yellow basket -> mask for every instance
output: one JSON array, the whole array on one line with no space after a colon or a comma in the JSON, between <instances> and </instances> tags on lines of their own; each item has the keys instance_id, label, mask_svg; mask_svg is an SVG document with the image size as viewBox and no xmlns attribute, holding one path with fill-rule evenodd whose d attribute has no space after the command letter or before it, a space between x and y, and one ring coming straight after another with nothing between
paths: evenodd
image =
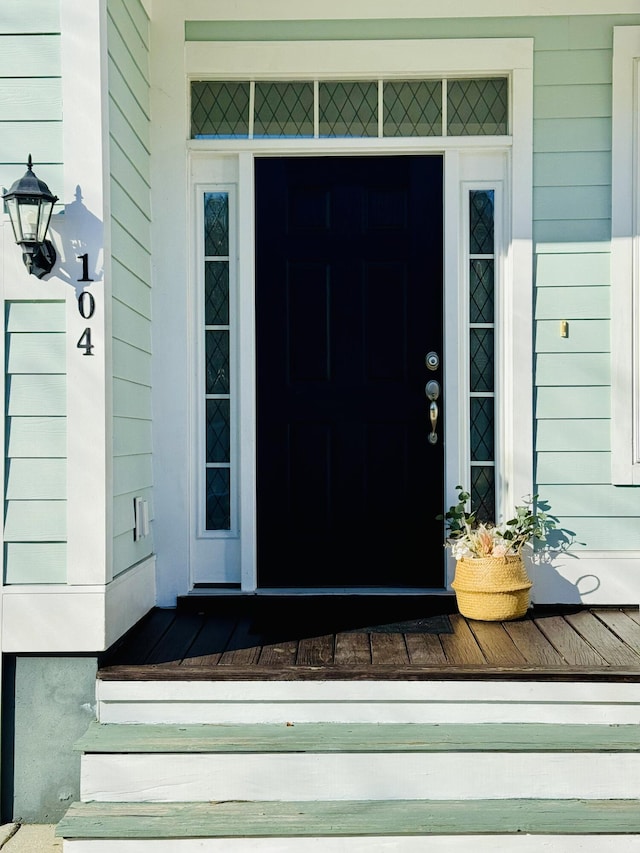
<instances>
[{"instance_id":1,"label":"yellow basket","mask_svg":"<svg viewBox=\"0 0 640 853\"><path fill-rule=\"evenodd\" d=\"M459 611L464 616L471 619L483 621L505 621L519 618L525 615L529 606L531 583L521 557L517 556L501 557L463 558L457 562L455 576L452 587L455 591Z\"/></svg>"}]
</instances>

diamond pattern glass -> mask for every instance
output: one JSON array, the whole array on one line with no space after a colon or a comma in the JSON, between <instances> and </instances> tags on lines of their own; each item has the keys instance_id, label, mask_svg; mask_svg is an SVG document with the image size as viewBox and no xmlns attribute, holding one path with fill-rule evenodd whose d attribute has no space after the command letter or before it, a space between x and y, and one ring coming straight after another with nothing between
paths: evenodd
<instances>
[{"instance_id":1,"label":"diamond pattern glass","mask_svg":"<svg viewBox=\"0 0 640 853\"><path fill-rule=\"evenodd\" d=\"M506 78L489 78L485 79L473 79L449 80L447 85L448 119L448 135L453 136L478 135L504 135L508 133L508 82Z\"/></svg>"},{"instance_id":2,"label":"diamond pattern glass","mask_svg":"<svg viewBox=\"0 0 640 853\"><path fill-rule=\"evenodd\" d=\"M472 466L471 471L471 507L478 521L487 523L495 521L495 468L488 466Z\"/></svg>"},{"instance_id":3,"label":"diamond pattern glass","mask_svg":"<svg viewBox=\"0 0 640 853\"><path fill-rule=\"evenodd\" d=\"M230 512L230 470L226 468L208 468L206 474L206 530L229 530L231 525Z\"/></svg>"},{"instance_id":4,"label":"diamond pattern glass","mask_svg":"<svg viewBox=\"0 0 640 853\"><path fill-rule=\"evenodd\" d=\"M470 401L471 431L471 460L485 462L494 461L494 399L490 397L479 398L473 396Z\"/></svg>"},{"instance_id":5,"label":"diamond pattern glass","mask_svg":"<svg viewBox=\"0 0 640 853\"><path fill-rule=\"evenodd\" d=\"M470 323L494 323L494 261L487 259L471 259L470 264Z\"/></svg>"},{"instance_id":6,"label":"diamond pattern glass","mask_svg":"<svg viewBox=\"0 0 640 853\"><path fill-rule=\"evenodd\" d=\"M227 261L216 262L210 261L205 263L205 324L209 326L214 325L229 325L229 265Z\"/></svg>"},{"instance_id":7,"label":"diamond pattern glass","mask_svg":"<svg viewBox=\"0 0 640 853\"><path fill-rule=\"evenodd\" d=\"M230 386L229 375L229 331L214 330L205 332L205 343L206 394L228 394Z\"/></svg>"},{"instance_id":8,"label":"diamond pattern glass","mask_svg":"<svg viewBox=\"0 0 640 853\"><path fill-rule=\"evenodd\" d=\"M248 137L249 119L250 86L249 82L195 81L191 83L191 138L216 137Z\"/></svg>"},{"instance_id":9,"label":"diamond pattern glass","mask_svg":"<svg viewBox=\"0 0 640 853\"><path fill-rule=\"evenodd\" d=\"M314 137L314 87L312 82L257 82L255 89L255 103L254 136Z\"/></svg>"},{"instance_id":10,"label":"diamond pattern glass","mask_svg":"<svg viewBox=\"0 0 640 853\"><path fill-rule=\"evenodd\" d=\"M388 137L437 136L442 135L442 82L438 81L401 81L385 82L383 88L384 114L384 123L383 136Z\"/></svg>"},{"instance_id":11,"label":"diamond pattern glass","mask_svg":"<svg viewBox=\"0 0 640 853\"><path fill-rule=\"evenodd\" d=\"M230 459L230 399L208 399L206 403L206 462L211 463L228 463Z\"/></svg>"},{"instance_id":12,"label":"diamond pattern glass","mask_svg":"<svg viewBox=\"0 0 640 853\"><path fill-rule=\"evenodd\" d=\"M494 190L476 190L469 193L470 208L470 254L494 254Z\"/></svg>"},{"instance_id":13,"label":"diamond pattern glass","mask_svg":"<svg viewBox=\"0 0 640 853\"><path fill-rule=\"evenodd\" d=\"M221 256L225 257L229 255L229 227L228 204L228 194L219 192L204 193L204 223L205 255L210 257Z\"/></svg>"},{"instance_id":14,"label":"diamond pattern glass","mask_svg":"<svg viewBox=\"0 0 640 853\"><path fill-rule=\"evenodd\" d=\"M494 329L472 328L470 332L470 392L492 392L494 388Z\"/></svg>"},{"instance_id":15,"label":"diamond pattern glass","mask_svg":"<svg viewBox=\"0 0 640 853\"><path fill-rule=\"evenodd\" d=\"M321 137L369 137L378 135L378 88L376 82L326 82L319 85L319 132Z\"/></svg>"}]
</instances>

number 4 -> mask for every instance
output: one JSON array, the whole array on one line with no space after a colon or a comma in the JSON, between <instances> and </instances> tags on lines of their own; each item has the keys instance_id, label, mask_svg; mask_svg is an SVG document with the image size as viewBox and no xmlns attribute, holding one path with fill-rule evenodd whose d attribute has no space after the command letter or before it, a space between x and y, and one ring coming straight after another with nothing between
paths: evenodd
<instances>
[{"instance_id":1,"label":"number 4","mask_svg":"<svg viewBox=\"0 0 640 853\"><path fill-rule=\"evenodd\" d=\"M91 342L91 329L87 327L80 338L77 343L77 348L85 350L83 354L85 356L90 356L94 354L90 351L95 347Z\"/></svg>"}]
</instances>

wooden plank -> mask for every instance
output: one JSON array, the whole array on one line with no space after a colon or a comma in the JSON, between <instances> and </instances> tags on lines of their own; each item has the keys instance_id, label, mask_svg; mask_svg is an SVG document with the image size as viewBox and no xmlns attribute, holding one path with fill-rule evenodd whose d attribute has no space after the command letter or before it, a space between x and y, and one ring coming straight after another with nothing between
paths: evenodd
<instances>
[{"instance_id":1,"label":"wooden plank","mask_svg":"<svg viewBox=\"0 0 640 853\"><path fill-rule=\"evenodd\" d=\"M113 503L113 508L112 527L114 536L119 536L126 532L132 533L134 526L134 498L139 497L148 503L149 520L152 521L154 517L153 488L139 488L127 494L114 496Z\"/></svg>"},{"instance_id":2,"label":"wooden plank","mask_svg":"<svg viewBox=\"0 0 640 853\"><path fill-rule=\"evenodd\" d=\"M640 833L640 812L634 800L502 800L431 801L405 800L295 802L137 803L74 803L56 829L56 835L68 838L147 838L309 836L382 836L495 834L554 833L574 835Z\"/></svg>"},{"instance_id":3,"label":"wooden plank","mask_svg":"<svg viewBox=\"0 0 640 853\"><path fill-rule=\"evenodd\" d=\"M114 379L113 386L113 416L146 420L151 420L152 414L151 391L150 387L119 379Z\"/></svg>"},{"instance_id":4,"label":"wooden plank","mask_svg":"<svg viewBox=\"0 0 640 853\"><path fill-rule=\"evenodd\" d=\"M640 624L640 612L639 608L631 608L625 611L626 615L636 623Z\"/></svg>"},{"instance_id":5,"label":"wooden plank","mask_svg":"<svg viewBox=\"0 0 640 853\"><path fill-rule=\"evenodd\" d=\"M623 641L628 646L635 652L640 655L640 626L637 621L634 621L629 611L602 609L596 609L592 611L597 619L601 621Z\"/></svg>"},{"instance_id":6,"label":"wooden plank","mask_svg":"<svg viewBox=\"0 0 640 853\"><path fill-rule=\"evenodd\" d=\"M260 656L261 646L257 644L256 636L251 631L251 621L249 617L243 616L238 621L226 649L221 656L219 663L220 667L234 666L233 667L257 664Z\"/></svg>"},{"instance_id":7,"label":"wooden plank","mask_svg":"<svg viewBox=\"0 0 640 853\"><path fill-rule=\"evenodd\" d=\"M298 641L293 640L270 644L263 645L258 662L258 666L272 666L283 662L286 666L295 664L298 653Z\"/></svg>"},{"instance_id":8,"label":"wooden plank","mask_svg":"<svg viewBox=\"0 0 640 853\"><path fill-rule=\"evenodd\" d=\"M440 641L439 635L429 634L405 634L405 640L409 657L410 663L427 665L446 664L446 657Z\"/></svg>"},{"instance_id":9,"label":"wooden plank","mask_svg":"<svg viewBox=\"0 0 640 853\"><path fill-rule=\"evenodd\" d=\"M176 611L171 609L155 608L133 628L126 640L126 644L120 643L116 649L110 653L109 664L116 667L121 663L125 663L130 666L135 666L139 664L143 664L150 654L155 646L161 639L176 619ZM153 667L149 667L148 671L153 671Z\"/></svg>"},{"instance_id":10,"label":"wooden plank","mask_svg":"<svg viewBox=\"0 0 640 853\"><path fill-rule=\"evenodd\" d=\"M373 665L391 666L401 666L409 663L408 654L403 634L396 634L373 633L370 635L371 645L371 657Z\"/></svg>"},{"instance_id":11,"label":"wooden plank","mask_svg":"<svg viewBox=\"0 0 640 853\"><path fill-rule=\"evenodd\" d=\"M198 635L206 618L200 614L185 613L173 620L166 631L149 653L145 662L149 664L166 664L176 666L183 658L187 650L191 646Z\"/></svg>"},{"instance_id":12,"label":"wooden plank","mask_svg":"<svg viewBox=\"0 0 640 853\"><path fill-rule=\"evenodd\" d=\"M537 253L536 258L536 287L599 286L608 286L611 280L610 261L610 252L572 252L570 253ZM556 157L562 156L557 154L541 156ZM563 155L572 158L577 155ZM591 156L601 157L600 153Z\"/></svg>"},{"instance_id":13,"label":"wooden plank","mask_svg":"<svg viewBox=\"0 0 640 853\"><path fill-rule=\"evenodd\" d=\"M366 665L371 663L371 652L370 635L363 633L338 633L335 638L335 644L334 661L336 665L349 666L353 666Z\"/></svg>"},{"instance_id":14,"label":"wooden plank","mask_svg":"<svg viewBox=\"0 0 640 853\"><path fill-rule=\"evenodd\" d=\"M147 256L146 268L137 272L147 274L144 280L135 275L118 260L114 258L112 275L113 285L113 295L143 316L150 318L151 314L150 264Z\"/></svg>"},{"instance_id":15,"label":"wooden plank","mask_svg":"<svg viewBox=\"0 0 640 853\"><path fill-rule=\"evenodd\" d=\"M151 219L150 196L150 187L148 181L118 144L115 141L110 150L110 171L112 180L127 191L147 217Z\"/></svg>"},{"instance_id":16,"label":"wooden plank","mask_svg":"<svg viewBox=\"0 0 640 853\"><path fill-rule=\"evenodd\" d=\"M526 661L501 623L470 621L469 626L486 660L490 665L501 666L518 666Z\"/></svg>"},{"instance_id":17,"label":"wooden plank","mask_svg":"<svg viewBox=\"0 0 640 853\"><path fill-rule=\"evenodd\" d=\"M562 616L554 616L534 620L536 624L556 649L569 664L588 666L596 666L605 664L604 658L588 645L571 627Z\"/></svg>"},{"instance_id":18,"label":"wooden plank","mask_svg":"<svg viewBox=\"0 0 640 853\"><path fill-rule=\"evenodd\" d=\"M575 541L584 543L588 549L606 551L611 550L611 542L624 542L627 550L640 550L640 525L634 524L630 525L628 518L609 517L605 518L563 516L562 521L562 527L572 531L575 535Z\"/></svg>"},{"instance_id":19,"label":"wooden plank","mask_svg":"<svg viewBox=\"0 0 640 853\"><path fill-rule=\"evenodd\" d=\"M174 724L102 724L93 722L73 748L86 754L142 754L165 753L181 754L292 753L450 753L454 752L485 753L501 752L506 753L640 753L640 725L517 723L424 724L420 723L297 723L293 726L276 723Z\"/></svg>"},{"instance_id":20,"label":"wooden plank","mask_svg":"<svg viewBox=\"0 0 640 853\"><path fill-rule=\"evenodd\" d=\"M111 181L111 192L113 216L127 231L130 236L143 247L148 248L151 243L151 225L148 217L116 181Z\"/></svg>"},{"instance_id":21,"label":"wooden plank","mask_svg":"<svg viewBox=\"0 0 640 853\"><path fill-rule=\"evenodd\" d=\"M227 646L238 621L236 615L226 614L207 615L204 625L184 655L181 662L182 666L195 666L206 667L215 666L219 663L222 653Z\"/></svg>"},{"instance_id":22,"label":"wooden plank","mask_svg":"<svg viewBox=\"0 0 640 853\"><path fill-rule=\"evenodd\" d=\"M299 642L297 653L296 663L301 665L312 666L321 666L333 664L334 660L334 637L332 634L309 638L302 638Z\"/></svg>"},{"instance_id":23,"label":"wooden plank","mask_svg":"<svg viewBox=\"0 0 640 853\"><path fill-rule=\"evenodd\" d=\"M128 123L132 128L136 136L148 151L150 149L150 123L149 116L145 111L149 107L139 102L129 86L127 81L120 70L113 61L109 61L109 94L111 98L126 117Z\"/></svg>"},{"instance_id":24,"label":"wooden plank","mask_svg":"<svg viewBox=\"0 0 640 853\"><path fill-rule=\"evenodd\" d=\"M609 242L611 237L610 224L610 217L605 218L588 218L580 220L574 219L540 219L534 220L533 228L534 244L544 243L548 244L555 240L561 243L574 243L579 242L593 244L604 244Z\"/></svg>"},{"instance_id":25,"label":"wooden plank","mask_svg":"<svg viewBox=\"0 0 640 853\"><path fill-rule=\"evenodd\" d=\"M612 56L612 49L588 50L584 49L578 50L571 50L538 52L536 68L536 85L555 85L560 81L564 84L582 85L587 84L611 84L612 74L611 66Z\"/></svg>"},{"instance_id":26,"label":"wooden plank","mask_svg":"<svg viewBox=\"0 0 640 853\"><path fill-rule=\"evenodd\" d=\"M449 617L455 633L439 635L448 664L463 665L479 665L487 663L466 620L458 614L454 614Z\"/></svg>"},{"instance_id":27,"label":"wooden plank","mask_svg":"<svg viewBox=\"0 0 640 853\"><path fill-rule=\"evenodd\" d=\"M7 452L8 457L44 458L49 457L66 457L67 450L66 417L12 417L8 419L7 428L8 447Z\"/></svg>"},{"instance_id":28,"label":"wooden plank","mask_svg":"<svg viewBox=\"0 0 640 853\"><path fill-rule=\"evenodd\" d=\"M513 642L520 652L527 663L541 666L548 665L561 665L563 661L562 657L549 642L532 620L519 620L511 622L504 623L504 627Z\"/></svg>"},{"instance_id":29,"label":"wooden plank","mask_svg":"<svg viewBox=\"0 0 640 853\"><path fill-rule=\"evenodd\" d=\"M116 260L125 268L129 270L140 279L144 281L150 281L150 251L148 247L143 247L131 237L117 220L112 221L112 231L113 253Z\"/></svg>"},{"instance_id":30,"label":"wooden plank","mask_svg":"<svg viewBox=\"0 0 640 853\"><path fill-rule=\"evenodd\" d=\"M128 44L133 53L137 53L141 47L147 48L149 43L148 29L149 25L148 18L142 3L137 0L130 2L126 0L110 0L109 7L109 12L121 32L126 34Z\"/></svg>"},{"instance_id":31,"label":"wooden plank","mask_svg":"<svg viewBox=\"0 0 640 853\"><path fill-rule=\"evenodd\" d=\"M621 643L618 637L613 633L589 611L583 611L565 616L566 621L609 663L615 665L640 665L640 656L632 649Z\"/></svg>"},{"instance_id":32,"label":"wooden plank","mask_svg":"<svg viewBox=\"0 0 640 853\"><path fill-rule=\"evenodd\" d=\"M108 45L108 53L110 58L130 87L134 95L148 116L149 112L149 87L148 54L144 47L139 40L132 36L132 28L130 19L124 17L119 21L115 21L110 7L107 23Z\"/></svg>"}]
</instances>

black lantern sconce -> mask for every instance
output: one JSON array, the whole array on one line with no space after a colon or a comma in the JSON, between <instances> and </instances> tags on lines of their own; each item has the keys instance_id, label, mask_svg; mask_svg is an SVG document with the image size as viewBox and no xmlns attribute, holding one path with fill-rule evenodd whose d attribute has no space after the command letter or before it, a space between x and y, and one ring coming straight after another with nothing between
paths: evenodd
<instances>
[{"instance_id":1,"label":"black lantern sconce","mask_svg":"<svg viewBox=\"0 0 640 853\"><path fill-rule=\"evenodd\" d=\"M30 153L27 164L28 169L24 176L13 184L8 192L2 196L6 203L17 244L21 245L23 250L23 260L29 273L41 278L50 272L56 261L56 252L51 242L46 238L54 204L58 201L58 197L52 194L46 184L37 178L32 169L32 158Z\"/></svg>"}]
</instances>

